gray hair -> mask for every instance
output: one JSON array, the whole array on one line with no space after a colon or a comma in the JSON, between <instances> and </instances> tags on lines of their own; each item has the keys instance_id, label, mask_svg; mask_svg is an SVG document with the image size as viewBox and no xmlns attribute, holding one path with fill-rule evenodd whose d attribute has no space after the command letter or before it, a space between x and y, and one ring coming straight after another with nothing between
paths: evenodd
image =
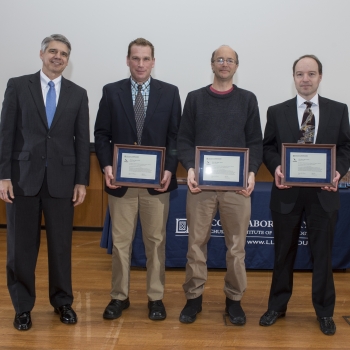
<instances>
[{"instance_id":1,"label":"gray hair","mask_svg":"<svg viewBox=\"0 0 350 350\"><path fill-rule=\"evenodd\" d=\"M64 36L60 34L53 34L49 36L45 38L44 38L41 44L41 51L44 52L47 48L50 42L53 41L58 41L64 43L68 48L68 56L70 55L71 49L71 45L68 39Z\"/></svg>"}]
</instances>

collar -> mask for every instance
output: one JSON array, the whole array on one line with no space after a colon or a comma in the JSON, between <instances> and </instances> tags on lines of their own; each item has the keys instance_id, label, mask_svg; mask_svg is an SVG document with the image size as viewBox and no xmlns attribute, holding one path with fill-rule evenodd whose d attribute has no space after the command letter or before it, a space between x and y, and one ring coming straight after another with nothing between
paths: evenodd
<instances>
[{"instance_id":1,"label":"collar","mask_svg":"<svg viewBox=\"0 0 350 350\"><path fill-rule=\"evenodd\" d=\"M305 107L304 101L308 101L312 102L312 105L315 106L319 106L319 97L318 93L310 100L306 100L298 94L297 97L297 106L301 108L301 107Z\"/></svg>"},{"instance_id":2,"label":"collar","mask_svg":"<svg viewBox=\"0 0 350 350\"><path fill-rule=\"evenodd\" d=\"M211 84L210 89L210 90L216 94L220 95L224 95L229 93L233 91L234 87L233 84L231 88L225 91L219 91L213 88Z\"/></svg>"},{"instance_id":3,"label":"collar","mask_svg":"<svg viewBox=\"0 0 350 350\"><path fill-rule=\"evenodd\" d=\"M141 84L142 86L141 90L144 91L149 87L151 80L151 75L148 80ZM130 77L131 84L134 89L138 90L138 85L141 85L139 84L132 79L132 77Z\"/></svg>"},{"instance_id":4,"label":"collar","mask_svg":"<svg viewBox=\"0 0 350 350\"><path fill-rule=\"evenodd\" d=\"M51 80L44 74L42 70L40 70L40 77L41 85L44 87L46 87ZM54 83L56 87L58 83L59 84L60 84L62 79L62 75L60 75L60 76L53 80L52 80Z\"/></svg>"}]
</instances>

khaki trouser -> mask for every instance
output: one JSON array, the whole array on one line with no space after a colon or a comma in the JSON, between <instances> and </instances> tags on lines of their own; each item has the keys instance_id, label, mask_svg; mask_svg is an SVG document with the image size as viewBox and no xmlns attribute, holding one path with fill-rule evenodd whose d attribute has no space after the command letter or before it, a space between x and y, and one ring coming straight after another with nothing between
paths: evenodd
<instances>
[{"instance_id":1,"label":"khaki trouser","mask_svg":"<svg viewBox=\"0 0 350 350\"><path fill-rule=\"evenodd\" d=\"M157 195L150 195L146 189L136 188L129 188L124 196L120 198L109 195L108 199L112 223L112 236L113 240L112 261L112 286L111 295L112 299L124 300L129 296L130 278L130 267L132 247L132 242L134 238L137 224L138 213L139 214L142 228L142 234L147 261L147 293L148 299L152 301L163 299L165 279L165 256L166 226L169 209L169 203L170 193L164 193Z\"/></svg>"},{"instance_id":2,"label":"khaki trouser","mask_svg":"<svg viewBox=\"0 0 350 350\"><path fill-rule=\"evenodd\" d=\"M241 300L247 284L245 265L245 250L246 236L250 218L251 210L251 199L235 193L234 191L203 191L197 194L193 194L188 190L187 197L187 219L189 230L189 237L186 270L186 279L183 287L187 299L192 299L201 295L204 290L204 285L207 279L207 243L210 237L212 222L218 209L219 209L221 223L223 228L227 250L226 257L226 261L227 271L225 277L224 292L227 297L232 300Z\"/></svg>"}]
</instances>

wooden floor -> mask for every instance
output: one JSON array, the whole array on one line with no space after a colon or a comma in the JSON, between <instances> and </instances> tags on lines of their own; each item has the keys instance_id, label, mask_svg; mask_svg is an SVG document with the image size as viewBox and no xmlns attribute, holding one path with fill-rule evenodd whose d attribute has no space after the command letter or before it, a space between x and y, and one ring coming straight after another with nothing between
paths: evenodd
<instances>
[{"instance_id":1,"label":"wooden floor","mask_svg":"<svg viewBox=\"0 0 350 350\"><path fill-rule=\"evenodd\" d=\"M195 323L188 325L181 324L178 320L179 314L185 303L185 298L181 286L184 280L184 269L171 269L166 271L166 290L164 300L167 312L167 320L158 322L150 321L147 316L147 299L145 289L145 269L133 269L131 275L130 308L124 311L122 317L116 320L108 321L102 318L103 311L110 299L111 257L99 245L100 234L96 232L73 232L73 288L75 296L74 306L79 318L77 325L63 325L48 302L47 281L47 257L45 233L42 234L42 244L37 267L37 301L32 313L33 328L26 332L18 332L12 325L14 313L6 285L6 230L0 230L0 349L96 349L100 350L121 349L255 349L350 349L350 326L341 316L350 316L350 271L334 273L337 292L337 300L334 318L337 326L336 336L326 336L321 333L311 302L311 272L295 272L294 291L286 317L277 321L275 325L266 328L258 325L260 316L266 311L267 301L271 279L271 271L248 271L248 287L242 302L247 318L247 324L242 327L232 326L224 316L224 303L223 284L224 270L210 270L203 299L203 311L199 314Z\"/></svg>"}]
</instances>

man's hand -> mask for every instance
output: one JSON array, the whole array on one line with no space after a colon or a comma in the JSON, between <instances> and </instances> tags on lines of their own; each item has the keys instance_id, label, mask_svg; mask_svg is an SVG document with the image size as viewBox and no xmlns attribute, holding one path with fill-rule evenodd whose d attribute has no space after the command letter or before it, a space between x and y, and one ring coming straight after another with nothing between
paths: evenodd
<instances>
[{"instance_id":1,"label":"man's hand","mask_svg":"<svg viewBox=\"0 0 350 350\"><path fill-rule=\"evenodd\" d=\"M5 202L9 203L13 203L11 199L15 199L14 198L13 188L11 180L0 180L0 199L1 199Z\"/></svg>"},{"instance_id":2,"label":"man's hand","mask_svg":"<svg viewBox=\"0 0 350 350\"><path fill-rule=\"evenodd\" d=\"M120 186L116 186L111 184L111 180L113 180L112 166L107 166L105 167L104 168L105 182L107 187L111 189L116 189L122 187Z\"/></svg>"},{"instance_id":3,"label":"man's hand","mask_svg":"<svg viewBox=\"0 0 350 350\"><path fill-rule=\"evenodd\" d=\"M196 181L195 180L195 173L193 168L190 168L188 171L187 183L189 188L192 193L198 193L202 190L197 187L198 185Z\"/></svg>"},{"instance_id":4,"label":"man's hand","mask_svg":"<svg viewBox=\"0 0 350 350\"><path fill-rule=\"evenodd\" d=\"M86 186L84 185L76 184L73 191L73 197L72 201L74 202L74 207L79 205L82 204L85 198L86 194Z\"/></svg>"},{"instance_id":5,"label":"man's hand","mask_svg":"<svg viewBox=\"0 0 350 350\"><path fill-rule=\"evenodd\" d=\"M282 189L287 189L292 187L290 186L286 186L281 184L281 179L285 177L281 171L281 167L280 165L276 167L275 174L275 184L277 188Z\"/></svg>"},{"instance_id":6,"label":"man's hand","mask_svg":"<svg viewBox=\"0 0 350 350\"><path fill-rule=\"evenodd\" d=\"M236 193L240 194L246 197L249 197L253 191L255 186L255 173L253 172L249 172L248 177L248 186L246 190L244 190L236 191Z\"/></svg>"},{"instance_id":7,"label":"man's hand","mask_svg":"<svg viewBox=\"0 0 350 350\"><path fill-rule=\"evenodd\" d=\"M340 174L337 170L336 172L336 175L332 182L336 186L334 187L330 186L326 186L321 188L322 190L326 190L332 192L330 191L336 192L338 187L338 183L340 179Z\"/></svg>"},{"instance_id":8,"label":"man's hand","mask_svg":"<svg viewBox=\"0 0 350 350\"><path fill-rule=\"evenodd\" d=\"M162 180L161 181L161 188L155 188L155 190L159 192L163 192L167 191L169 185L171 180L172 174L170 171L166 170L164 172L164 176Z\"/></svg>"}]
</instances>

